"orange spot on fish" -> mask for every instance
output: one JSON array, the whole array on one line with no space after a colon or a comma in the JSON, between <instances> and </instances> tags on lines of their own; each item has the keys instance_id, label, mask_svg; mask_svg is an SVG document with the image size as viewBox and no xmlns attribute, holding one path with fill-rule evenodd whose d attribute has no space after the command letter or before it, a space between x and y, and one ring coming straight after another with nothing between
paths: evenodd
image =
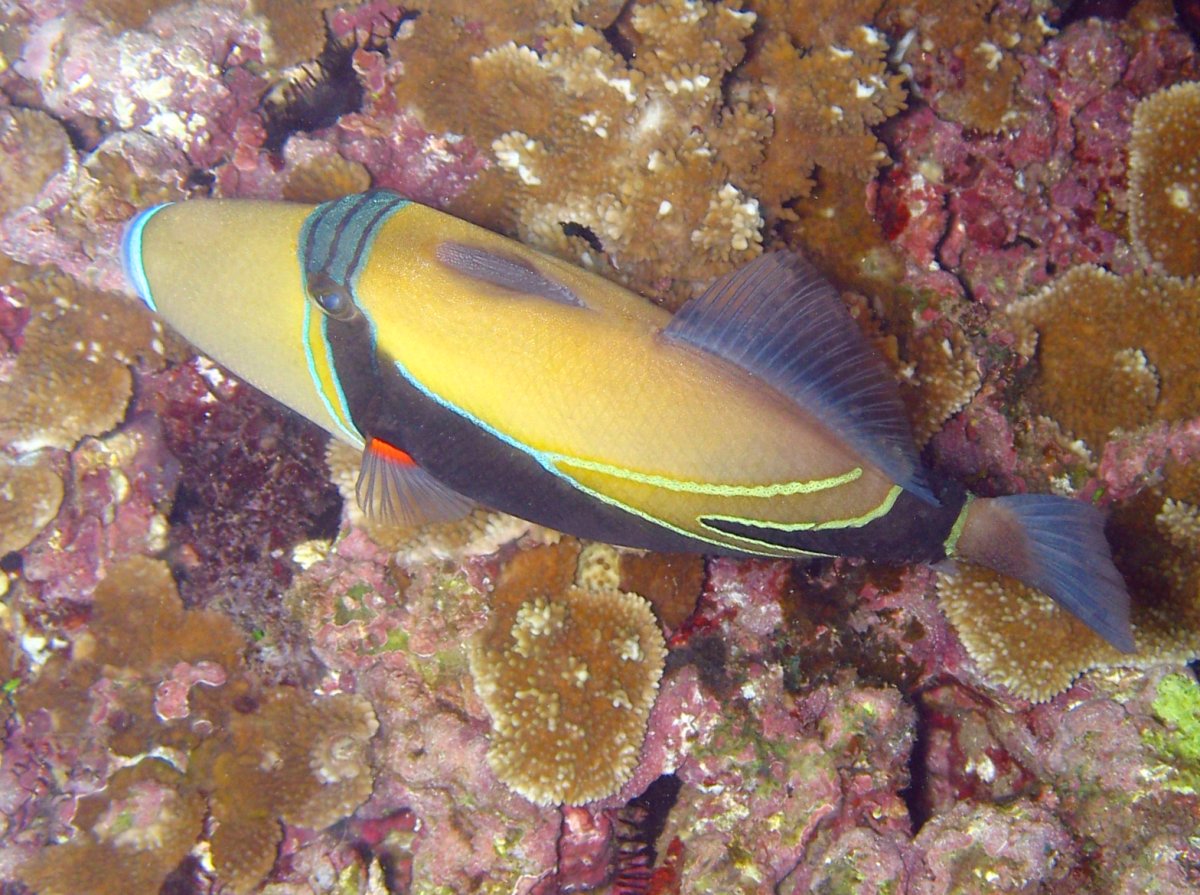
<instances>
[{"instance_id":1,"label":"orange spot on fish","mask_svg":"<svg viewBox=\"0 0 1200 895\"><path fill-rule=\"evenodd\" d=\"M403 466L412 467L418 466L409 454L390 444L377 438L372 438L367 449L385 461Z\"/></svg>"}]
</instances>

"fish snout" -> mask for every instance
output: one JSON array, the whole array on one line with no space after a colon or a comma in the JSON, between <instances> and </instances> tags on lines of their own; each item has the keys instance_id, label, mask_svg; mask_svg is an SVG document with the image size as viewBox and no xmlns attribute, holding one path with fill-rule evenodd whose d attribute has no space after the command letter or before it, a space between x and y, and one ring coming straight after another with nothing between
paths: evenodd
<instances>
[{"instance_id":1,"label":"fish snout","mask_svg":"<svg viewBox=\"0 0 1200 895\"><path fill-rule=\"evenodd\" d=\"M128 282L142 301L153 311L158 310L154 300L144 266L143 247L143 238L145 227L156 214L173 203L163 203L141 211L126 224L121 243L121 252L122 266Z\"/></svg>"}]
</instances>

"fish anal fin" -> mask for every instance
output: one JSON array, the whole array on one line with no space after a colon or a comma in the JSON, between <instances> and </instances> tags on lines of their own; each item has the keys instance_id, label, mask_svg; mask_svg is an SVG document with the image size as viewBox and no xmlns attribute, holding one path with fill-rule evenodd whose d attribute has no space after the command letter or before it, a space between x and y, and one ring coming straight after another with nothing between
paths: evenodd
<instances>
[{"instance_id":1,"label":"fish anal fin","mask_svg":"<svg viewBox=\"0 0 1200 895\"><path fill-rule=\"evenodd\" d=\"M578 307L586 307L585 302L568 286L546 275L529 261L514 254L493 251L482 247L446 240L437 246L435 254L439 262L465 277L520 294L540 297L556 303Z\"/></svg>"},{"instance_id":2,"label":"fish anal fin","mask_svg":"<svg viewBox=\"0 0 1200 895\"><path fill-rule=\"evenodd\" d=\"M751 373L802 408L898 484L932 506L939 504L926 480L894 377L859 329L830 283L804 259L789 251L765 254L711 284L701 296L683 306L663 333L664 338L705 350Z\"/></svg>"},{"instance_id":3,"label":"fish anal fin","mask_svg":"<svg viewBox=\"0 0 1200 895\"><path fill-rule=\"evenodd\" d=\"M380 439L372 438L366 446L356 487L356 496L360 507L370 520L409 527L456 520L468 514L475 506L473 502L444 485L416 463L407 453Z\"/></svg>"}]
</instances>

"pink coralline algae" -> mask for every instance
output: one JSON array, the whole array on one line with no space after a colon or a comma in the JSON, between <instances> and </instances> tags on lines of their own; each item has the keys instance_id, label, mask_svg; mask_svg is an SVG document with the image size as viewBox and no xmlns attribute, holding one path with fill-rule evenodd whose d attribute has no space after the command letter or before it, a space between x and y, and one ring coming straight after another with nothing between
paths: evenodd
<instances>
[{"instance_id":1,"label":"pink coralline algae","mask_svg":"<svg viewBox=\"0 0 1200 895\"><path fill-rule=\"evenodd\" d=\"M1120 225L1125 211L1125 152L1135 100L1176 77L1179 67L1195 66L1183 34L1148 32L1125 40L1120 24L1091 19L1069 27L1036 56L1025 56L1017 91L1029 110L1023 127L995 136L970 135L961 125L939 119L930 108L920 109L898 121L890 135L898 150L895 167L884 176L876 211L889 225L895 241L920 265L938 264L955 271L972 297L997 307L1047 282L1054 273L1081 263L1103 263L1122 273L1137 265ZM1148 66L1147 59L1159 60L1163 68Z\"/></svg>"},{"instance_id":2,"label":"pink coralline algae","mask_svg":"<svg viewBox=\"0 0 1200 895\"><path fill-rule=\"evenodd\" d=\"M162 425L156 418L144 414L117 433L101 439L89 438L80 443L67 458L69 477L65 501L54 521L24 550L23 575L47 606L63 608L88 601L96 584L111 566L126 558L162 550L168 531L167 517L179 467L163 441Z\"/></svg>"},{"instance_id":3,"label":"pink coralline algae","mask_svg":"<svg viewBox=\"0 0 1200 895\"><path fill-rule=\"evenodd\" d=\"M184 662L177 663L171 670L170 675L158 687L155 692L154 706L156 715L164 721L176 720L188 717L190 710L187 698L192 687L196 685L219 686L225 683L227 677L224 669L212 662L202 661L195 664Z\"/></svg>"},{"instance_id":4,"label":"pink coralline algae","mask_svg":"<svg viewBox=\"0 0 1200 895\"><path fill-rule=\"evenodd\" d=\"M32 27L15 71L36 85L46 109L87 134L99 125L122 131L141 130L176 147L201 169L224 159L232 149L229 137L237 132L240 121L253 119L258 98L266 84L249 77L249 64L261 60L261 32L233 6L195 4L153 17L143 30L130 30L114 35L110 28L77 12L57 16ZM108 61L101 78L95 66L99 58Z\"/></svg>"},{"instance_id":5,"label":"pink coralline algae","mask_svg":"<svg viewBox=\"0 0 1200 895\"><path fill-rule=\"evenodd\" d=\"M486 619L482 596L459 569L427 567L387 574L385 554L356 532L338 543L326 558L295 580L286 602L313 638L314 648L325 665L326 687L352 687L378 707L383 743L375 795L363 810L367 818L382 818L406 811L415 818L409 836L384 838L378 849L405 871L403 885L422 890L437 882L459 891L477 883L525 880L521 892L541 877L552 875L559 823L555 812L543 812L507 789L487 768L487 714L473 691L462 644Z\"/></svg>"}]
</instances>

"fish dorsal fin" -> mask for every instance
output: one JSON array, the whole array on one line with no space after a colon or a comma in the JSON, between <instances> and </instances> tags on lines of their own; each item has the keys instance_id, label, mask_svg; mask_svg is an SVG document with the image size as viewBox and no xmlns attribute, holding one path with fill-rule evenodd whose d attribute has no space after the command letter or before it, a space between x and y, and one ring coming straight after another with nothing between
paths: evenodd
<instances>
[{"instance_id":1,"label":"fish dorsal fin","mask_svg":"<svg viewBox=\"0 0 1200 895\"><path fill-rule=\"evenodd\" d=\"M431 523L452 521L463 517L474 508L473 502L444 485L423 469L406 453L379 439L371 438L365 449L356 490L359 505L370 520L411 527L416 527Z\"/></svg>"},{"instance_id":2,"label":"fish dorsal fin","mask_svg":"<svg viewBox=\"0 0 1200 895\"><path fill-rule=\"evenodd\" d=\"M464 276L517 293L538 296L557 303L579 307L586 307L584 301L569 287L547 276L528 261L518 256L495 252L488 249L452 241L439 243L435 251L436 258L443 264Z\"/></svg>"},{"instance_id":3,"label":"fish dorsal fin","mask_svg":"<svg viewBox=\"0 0 1200 895\"><path fill-rule=\"evenodd\" d=\"M812 415L902 487L934 506L938 503L927 484L916 453L915 444L893 376L862 334L831 284L801 257L787 251L762 255L741 268L716 280L703 294L683 307L664 331L666 338L710 352L757 376Z\"/></svg>"}]
</instances>

